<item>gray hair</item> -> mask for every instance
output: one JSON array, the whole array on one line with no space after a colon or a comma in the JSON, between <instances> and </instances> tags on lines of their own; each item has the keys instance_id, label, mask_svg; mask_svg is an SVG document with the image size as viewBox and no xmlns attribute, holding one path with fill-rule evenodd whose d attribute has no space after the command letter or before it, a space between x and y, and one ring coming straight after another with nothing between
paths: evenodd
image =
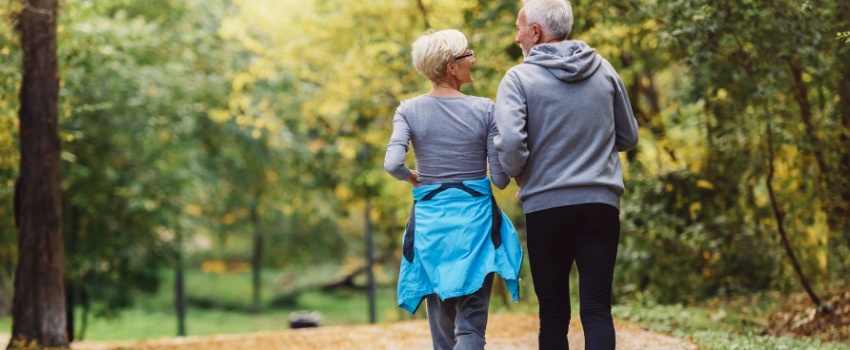
<instances>
[{"instance_id":1,"label":"gray hair","mask_svg":"<svg viewBox=\"0 0 850 350\"><path fill-rule=\"evenodd\" d=\"M412 49L413 63L417 70L433 82L440 82L444 80L446 76L446 65L457 56L462 55L468 46L468 42L465 36L459 31L452 29L437 31L429 30L414 42Z\"/></svg>"},{"instance_id":2,"label":"gray hair","mask_svg":"<svg viewBox=\"0 0 850 350\"><path fill-rule=\"evenodd\" d=\"M569 0L522 0L526 18L527 25L536 24L540 25L546 34L552 36L558 40L565 40L568 38L573 26L573 14Z\"/></svg>"}]
</instances>

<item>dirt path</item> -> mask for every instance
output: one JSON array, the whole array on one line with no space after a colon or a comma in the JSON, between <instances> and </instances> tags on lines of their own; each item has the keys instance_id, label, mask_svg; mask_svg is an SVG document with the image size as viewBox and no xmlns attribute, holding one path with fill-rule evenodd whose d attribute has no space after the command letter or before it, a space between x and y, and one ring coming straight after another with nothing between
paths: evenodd
<instances>
[{"instance_id":1,"label":"dirt path","mask_svg":"<svg viewBox=\"0 0 850 350\"><path fill-rule=\"evenodd\" d=\"M207 350L262 349L296 349L301 350L326 349L431 349L430 335L426 320L414 320L401 322L372 325L336 326L275 332L263 332L246 334L175 338L141 341L117 342L82 342L72 344L72 350L152 350L203 349ZM538 322L535 315L496 314L490 316L487 334L487 350L514 350L537 349L537 336ZM696 346L687 341L647 331L636 326L618 322L614 322L617 329L617 349L622 350L648 349L653 350L697 350ZM574 319L571 325L570 339L571 349L584 349L584 342L579 321ZM7 344L0 339L0 345Z\"/></svg>"}]
</instances>

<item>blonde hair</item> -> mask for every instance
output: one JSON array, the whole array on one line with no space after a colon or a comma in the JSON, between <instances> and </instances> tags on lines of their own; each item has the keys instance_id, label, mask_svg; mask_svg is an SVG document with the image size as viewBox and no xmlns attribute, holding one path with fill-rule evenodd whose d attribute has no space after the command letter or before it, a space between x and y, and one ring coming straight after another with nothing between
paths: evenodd
<instances>
[{"instance_id":1,"label":"blonde hair","mask_svg":"<svg viewBox=\"0 0 850 350\"><path fill-rule=\"evenodd\" d=\"M446 76L446 65L456 57L462 55L468 46L468 42L465 36L459 31L452 29L437 31L429 30L412 44L412 55L415 68L426 77L433 82L442 82Z\"/></svg>"}]
</instances>

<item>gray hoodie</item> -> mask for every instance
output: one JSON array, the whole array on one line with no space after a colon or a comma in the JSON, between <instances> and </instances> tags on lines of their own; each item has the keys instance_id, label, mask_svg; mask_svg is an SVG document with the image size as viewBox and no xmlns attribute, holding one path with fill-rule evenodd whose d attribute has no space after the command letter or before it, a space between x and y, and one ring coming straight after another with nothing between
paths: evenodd
<instances>
[{"instance_id":1,"label":"gray hoodie","mask_svg":"<svg viewBox=\"0 0 850 350\"><path fill-rule=\"evenodd\" d=\"M521 199L526 213L562 206L589 203L604 203L619 208L620 198L624 191L621 166L618 153L634 149L638 140L638 129L623 82L610 64L582 41L564 41L534 46L523 62L508 71L499 86L494 115L499 134L494 140L501 164L506 174L513 177L522 175Z\"/></svg>"}]
</instances>

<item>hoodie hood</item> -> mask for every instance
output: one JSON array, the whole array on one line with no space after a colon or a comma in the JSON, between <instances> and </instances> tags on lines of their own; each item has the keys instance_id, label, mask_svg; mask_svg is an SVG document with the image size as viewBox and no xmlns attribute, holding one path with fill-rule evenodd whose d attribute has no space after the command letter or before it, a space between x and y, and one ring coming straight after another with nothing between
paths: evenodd
<instances>
[{"instance_id":1,"label":"hoodie hood","mask_svg":"<svg viewBox=\"0 0 850 350\"><path fill-rule=\"evenodd\" d=\"M566 82L571 82L583 80L591 76L600 66L602 59L595 52L595 50L582 41L572 40L554 43L542 44L534 46L523 62L525 64L533 64L547 68L556 78Z\"/></svg>"}]
</instances>

